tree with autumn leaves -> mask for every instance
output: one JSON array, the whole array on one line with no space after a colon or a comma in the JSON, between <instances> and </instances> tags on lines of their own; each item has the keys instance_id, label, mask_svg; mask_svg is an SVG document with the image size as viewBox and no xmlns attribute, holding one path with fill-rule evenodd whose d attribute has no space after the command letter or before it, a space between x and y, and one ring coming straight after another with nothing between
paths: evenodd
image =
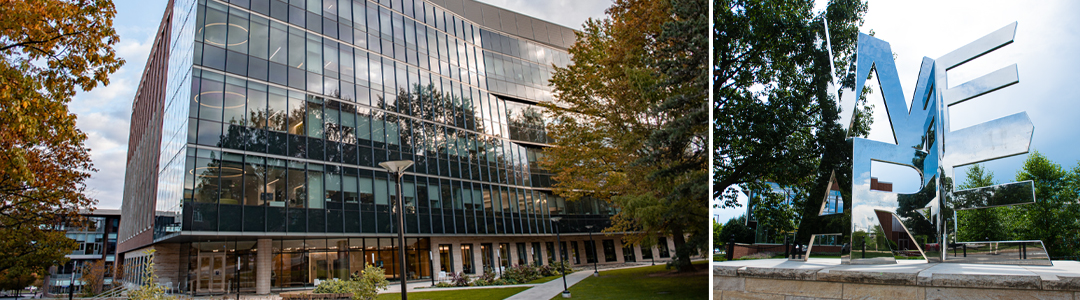
<instances>
[{"instance_id":1,"label":"tree with autumn leaves","mask_svg":"<svg viewBox=\"0 0 1080 300\"><path fill-rule=\"evenodd\" d=\"M572 201L585 197L606 200L618 211L608 232L630 232L623 239L627 244L653 245L657 236L672 236L676 247L675 266L682 270L694 270L689 258L708 247L708 93L708 6L705 0L617 0L606 12L608 19L586 21L575 43L569 50L573 62L564 68L557 68L551 80L556 100L543 105L552 118L547 131L554 141L541 162L545 168L555 172L554 192Z\"/></svg>"},{"instance_id":2,"label":"tree with autumn leaves","mask_svg":"<svg viewBox=\"0 0 1080 300\"><path fill-rule=\"evenodd\" d=\"M0 237L0 279L35 274L44 274L48 266L59 264L77 246L74 241L65 237L61 226L79 226L82 220L79 210L91 208L95 201L85 195L85 181L95 170L90 160L89 150L84 144L87 136L76 128L76 116L68 111L67 105L78 89L85 91L109 83L108 76L123 64L123 60L117 57L113 47L119 39L112 25L115 9L111 1L105 0L0 0L0 82Z\"/></svg>"}]
</instances>

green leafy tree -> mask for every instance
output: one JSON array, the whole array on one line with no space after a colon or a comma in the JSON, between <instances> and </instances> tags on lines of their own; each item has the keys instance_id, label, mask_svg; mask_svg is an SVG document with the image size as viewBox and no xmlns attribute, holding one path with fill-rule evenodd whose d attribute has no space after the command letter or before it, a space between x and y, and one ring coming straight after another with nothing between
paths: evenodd
<instances>
[{"instance_id":1,"label":"green leafy tree","mask_svg":"<svg viewBox=\"0 0 1080 300\"><path fill-rule=\"evenodd\" d=\"M658 235L672 236L675 244L675 266L682 270L694 270L689 258L703 251L708 245L707 208L707 108L707 17L701 13L706 4L700 0L653 1L635 0L619 0L606 11L608 19L587 21L571 49L572 65L557 69L551 80L556 102L543 104L554 121L547 127L555 147L547 148L541 162L543 168L554 171L555 192L571 201L587 197L609 201L618 212L612 219L614 225L606 231L633 232L623 238L625 243L635 244L654 239Z\"/></svg>"},{"instance_id":2,"label":"green leafy tree","mask_svg":"<svg viewBox=\"0 0 1080 300\"><path fill-rule=\"evenodd\" d=\"M754 218L757 222L758 229L766 233L770 237L774 239L781 237L785 233L793 232L797 226L798 214L796 208L792 202L796 195L796 188L789 188L782 192L776 192L770 185L760 182L746 184L747 188L743 191L753 191L749 195Z\"/></svg>"},{"instance_id":3,"label":"green leafy tree","mask_svg":"<svg viewBox=\"0 0 1080 300\"><path fill-rule=\"evenodd\" d=\"M824 19L828 19L834 62L838 70L845 70L855 50L858 29L866 9L865 2L854 0L831 0L823 14L814 14L812 1L762 1L714 0L713 57L713 145L715 150L713 167L714 197L720 201L719 207L735 207L740 185L768 180L784 186L809 187L822 165L822 158L829 144L842 144L848 132L837 124L839 110L825 88L833 79L825 41ZM795 208L801 208L804 197L799 197ZM826 165L825 178L833 167ZM826 183L812 183L816 186L828 187Z\"/></svg>"},{"instance_id":4,"label":"green leafy tree","mask_svg":"<svg viewBox=\"0 0 1080 300\"><path fill-rule=\"evenodd\" d=\"M957 217L958 229L957 235L958 241L976 241L989 240L993 241L1004 240L1006 236L1006 232L998 213L1003 210L1000 208L982 208L984 209L965 210L957 211ZM969 189L992 186L996 184L993 178L993 173L986 169L981 164L975 164L967 170L965 181L958 186L958 189Z\"/></svg>"},{"instance_id":5,"label":"green leafy tree","mask_svg":"<svg viewBox=\"0 0 1080 300\"><path fill-rule=\"evenodd\" d=\"M58 224L76 225L82 219L78 210L90 208L95 202L84 194L86 180L94 170L85 143L86 135L76 128L76 116L68 111L67 105L78 90L88 91L100 84L109 84L108 75L115 72L124 62L117 57L113 48L119 38L111 24L116 11L110 0L70 1L58 0L0 1L0 66L0 237L0 269L17 274L44 273L46 267L64 263L65 257L77 246L58 229Z\"/></svg>"},{"instance_id":6,"label":"green leafy tree","mask_svg":"<svg viewBox=\"0 0 1080 300\"><path fill-rule=\"evenodd\" d=\"M1037 239L1042 240L1051 256L1074 256L1080 254L1080 250L1074 247L1069 247L1068 243L1076 240L1075 234L1080 228L1077 224L1077 220L1080 216L1080 207L1077 203L1078 191L1076 180L1078 169L1074 168L1071 173L1049 159L1037 151L1032 151L1025 160L1023 168L1016 175L1015 181L1031 180L1034 182L1036 202L1033 204L1021 205L1014 208L1020 217L1012 217L1020 226L1019 230L1014 230L1014 239Z\"/></svg>"},{"instance_id":7,"label":"green leafy tree","mask_svg":"<svg viewBox=\"0 0 1080 300\"><path fill-rule=\"evenodd\" d=\"M736 243L754 243L755 235L754 231L746 225L746 215L741 215L741 216L728 220L724 225L721 231L721 243L724 247L729 243L732 237L734 237Z\"/></svg>"},{"instance_id":8,"label":"green leafy tree","mask_svg":"<svg viewBox=\"0 0 1080 300\"><path fill-rule=\"evenodd\" d=\"M713 248L721 248L723 244L722 237L722 231L724 226L714 219L712 222L713 236Z\"/></svg>"}]
</instances>

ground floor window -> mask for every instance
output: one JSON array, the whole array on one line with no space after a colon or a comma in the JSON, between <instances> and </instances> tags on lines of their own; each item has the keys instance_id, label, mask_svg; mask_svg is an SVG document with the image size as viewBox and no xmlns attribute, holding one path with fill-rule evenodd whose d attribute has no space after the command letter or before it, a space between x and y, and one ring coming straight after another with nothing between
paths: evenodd
<instances>
[{"instance_id":1,"label":"ground floor window","mask_svg":"<svg viewBox=\"0 0 1080 300\"><path fill-rule=\"evenodd\" d=\"M660 237L658 238L659 244L658 243L659 257L662 258L668 258L670 257L670 253L668 249L668 245L667 241L665 237Z\"/></svg>"},{"instance_id":2,"label":"ground floor window","mask_svg":"<svg viewBox=\"0 0 1080 300\"><path fill-rule=\"evenodd\" d=\"M624 244L623 250L624 262L636 262L636 257L633 245L631 244Z\"/></svg>"},{"instance_id":3,"label":"ground floor window","mask_svg":"<svg viewBox=\"0 0 1080 300\"><path fill-rule=\"evenodd\" d=\"M521 266L527 264L527 256L526 243L517 243L518 260L517 265Z\"/></svg>"},{"instance_id":4,"label":"ground floor window","mask_svg":"<svg viewBox=\"0 0 1080 300\"><path fill-rule=\"evenodd\" d=\"M642 254L642 258L645 259L653 259L653 247L643 247L641 248Z\"/></svg>"},{"instance_id":5,"label":"ground floor window","mask_svg":"<svg viewBox=\"0 0 1080 300\"><path fill-rule=\"evenodd\" d=\"M540 252L540 242L534 242L533 241L531 250L532 250L533 261L534 265L538 266L542 265L542 258L539 252Z\"/></svg>"},{"instance_id":6,"label":"ground floor window","mask_svg":"<svg viewBox=\"0 0 1080 300\"><path fill-rule=\"evenodd\" d=\"M605 262L612 262L617 261L617 256L616 258L615 251L614 240L603 240L603 244L605 257Z\"/></svg>"},{"instance_id":7,"label":"ground floor window","mask_svg":"<svg viewBox=\"0 0 1080 300\"><path fill-rule=\"evenodd\" d=\"M439 244L440 264L440 272L454 273L454 264L452 252L450 249L452 245L446 244Z\"/></svg>"},{"instance_id":8,"label":"ground floor window","mask_svg":"<svg viewBox=\"0 0 1080 300\"><path fill-rule=\"evenodd\" d=\"M500 272L506 268L510 266L509 247L509 243L500 243L499 248Z\"/></svg>"},{"instance_id":9,"label":"ground floor window","mask_svg":"<svg viewBox=\"0 0 1080 300\"><path fill-rule=\"evenodd\" d=\"M493 259L494 253L492 247L494 246L490 243L481 244L481 248L482 262L485 272L494 271Z\"/></svg>"},{"instance_id":10,"label":"ground floor window","mask_svg":"<svg viewBox=\"0 0 1080 300\"><path fill-rule=\"evenodd\" d=\"M567 243L564 241L560 243L560 261L563 262L569 262L568 256L567 253Z\"/></svg>"},{"instance_id":11,"label":"ground floor window","mask_svg":"<svg viewBox=\"0 0 1080 300\"><path fill-rule=\"evenodd\" d=\"M467 274L475 274L475 271L473 267L473 261L472 244L461 244L462 260L463 268L463 272Z\"/></svg>"},{"instance_id":12,"label":"ground floor window","mask_svg":"<svg viewBox=\"0 0 1080 300\"><path fill-rule=\"evenodd\" d=\"M578 242L576 241L572 241L570 251L571 249L571 255L574 264L581 264L580 258L577 252L578 246Z\"/></svg>"},{"instance_id":13,"label":"ground floor window","mask_svg":"<svg viewBox=\"0 0 1080 300\"><path fill-rule=\"evenodd\" d=\"M590 263L596 263L597 261L597 254L595 245L595 241L589 240L591 241L585 241L585 249L587 261L585 262Z\"/></svg>"},{"instance_id":14,"label":"ground floor window","mask_svg":"<svg viewBox=\"0 0 1080 300\"><path fill-rule=\"evenodd\" d=\"M301 239L271 240L269 249L257 249L257 241L215 241L186 243L181 246L181 257L188 257L181 260L181 281L175 284L182 290L199 294L232 293L238 290L242 293L255 292L258 251L270 251L270 284L273 289L302 288L314 287L323 280L348 278L353 274L358 274L368 265L382 267L389 280L431 278L430 246L428 238L409 238L405 239L407 268L401 268L398 247L398 240L394 238L337 238L333 239ZM452 261L452 256L444 259Z\"/></svg>"},{"instance_id":15,"label":"ground floor window","mask_svg":"<svg viewBox=\"0 0 1080 300\"><path fill-rule=\"evenodd\" d=\"M554 242L546 242L546 246L548 262L549 264L554 262L557 261L555 255L555 253Z\"/></svg>"}]
</instances>

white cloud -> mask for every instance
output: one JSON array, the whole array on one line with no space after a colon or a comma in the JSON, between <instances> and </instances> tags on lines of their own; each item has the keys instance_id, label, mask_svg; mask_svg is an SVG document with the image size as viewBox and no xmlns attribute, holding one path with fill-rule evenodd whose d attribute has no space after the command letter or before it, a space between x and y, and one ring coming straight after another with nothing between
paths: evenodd
<instances>
[{"instance_id":1,"label":"white cloud","mask_svg":"<svg viewBox=\"0 0 1080 300\"><path fill-rule=\"evenodd\" d=\"M564 0L542 1L510 0L477 0L485 3L534 17L557 24L574 29L581 29L583 24L588 18L601 19L605 18L604 11L614 3L608 0L596 0L584 1Z\"/></svg>"}]
</instances>

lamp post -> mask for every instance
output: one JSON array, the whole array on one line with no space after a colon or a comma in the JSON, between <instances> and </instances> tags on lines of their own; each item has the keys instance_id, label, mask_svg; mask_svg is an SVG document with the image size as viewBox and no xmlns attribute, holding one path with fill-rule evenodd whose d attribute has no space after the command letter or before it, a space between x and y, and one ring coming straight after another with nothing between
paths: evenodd
<instances>
[{"instance_id":1,"label":"lamp post","mask_svg":"<svg viewBox=\"0 0 1080 300\"><path fill-rule=\"evenodd\" d=\"M594 276L598 277L599 276L597 266L598 257L596 249L595 241L593 239L591 233L591 229L595 226L591 225L587 225L585 226L588 230L588 231L590 239L590 243L591 243L593 247L594 261Z\"/></svg>"},{"instance_id":2,"label":"lamp post","mask_svg":"<svg viewBox=\"0 0 1080 300\"><path fill-rule=\"evenodd\" d=\"M566 279L565 266L565 257L563 257L563 253L557 250L560 255L560 272L562 275L564 286L564 290L562 293L563 298L570 298L571 294L568 290ZM556 246L560 251L562 248L560 232L558 229L558 223L563 217L551 217L550 220L555 223L553 227L556 229L557 237L557 241Z\"/></svg>"},{"instance_id":3,"label":"lamp post","mask_svg":"<svg viewBox=\"0 0 1080 300\"><path fill-rule=\"evenodd\" d=\"M399 253L401 269L401 300L407 300L407 271L406 273L407 265L404 235L405 231L404 226L404 207L401 181L405 169L409 168L415 162L408 160L402 160L400 161L388 161L379 163L380 166L396 176L398 191L398 223Z\"/></svg>"}]
</instances>

